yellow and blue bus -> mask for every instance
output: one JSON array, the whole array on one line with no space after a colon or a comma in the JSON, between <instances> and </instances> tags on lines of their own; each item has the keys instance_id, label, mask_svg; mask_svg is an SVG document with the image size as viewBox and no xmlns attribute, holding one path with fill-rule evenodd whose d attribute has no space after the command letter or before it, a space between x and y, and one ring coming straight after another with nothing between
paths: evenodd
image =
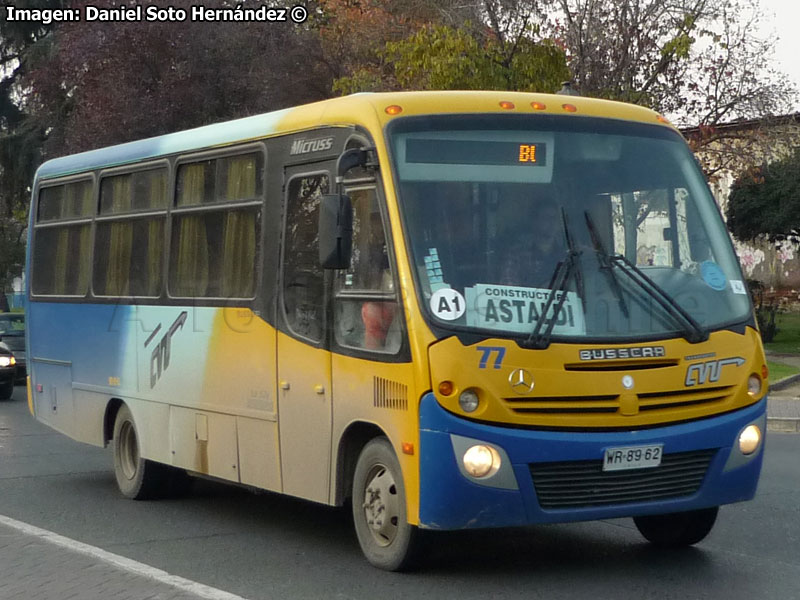
<instances>
[{"instance_id":1,"label":"yellow and blue bus","mask_svg":"<svg viewBox=\"0 0 800 600\"><path fill-rule=\"evenodd\" d=\"M722 218L693 156L678 131L659 115L642 107L587 98L508 92L410 92L354 95L51 160L39 167L33 187L27 273L29 406L36 419L79 441L113 448L115 476L122 494L136 500L176 493L196 474L331 505L351 503L357 537L369 562L394 571L410 566L424 532L631 517L646 539L662 545L692 545L709 534L721 505L753 498L762 464L768 374L750 298Z\"/></svg>"}]
</instances>

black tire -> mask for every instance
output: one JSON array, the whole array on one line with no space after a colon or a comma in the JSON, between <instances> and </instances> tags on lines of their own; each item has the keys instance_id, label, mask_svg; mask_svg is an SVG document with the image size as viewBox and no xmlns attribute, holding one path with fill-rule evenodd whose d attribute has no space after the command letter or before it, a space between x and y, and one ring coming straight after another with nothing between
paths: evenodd
<instances>
[{"instance_id":1,"label":"black tire","mask_svg":"<svg viewBox=\"0 0 800 600\"><path fill-rule=\"evenodd\" d=\"M120 491L127 498L138 500L154 499L182 495L189 491L193 480L183 471L142 458L139 453L139 436L130 410L126 405L122 405L117 414L114 427L113 444L114 468L116 480Z\"/></svg>"},{"instance_id":2,"label":"black tire","mask_svg":"<svg viewBox=\"0 0 800 600\"><path fill-rule=\"evenodd\" d=\"M356 465L353 482L352 506L355 530L362 550L368 561L376 567L390 571L409 570L416 565L420 545L419 530L407 521L405 488L399 463L388 439L381 437L369 441L361 452Z\"/></svg>"},{"instance_id":3,"label":"black tire","mask_svg":"<svg viewBox=\"0 0 800 600\"><path fill-rule=\"evenodd\" d=\"M12 380L5 383L0 384L0 400L7 400L11 398L13 394L14 388L14 381Z\"/></svg>"},{"instance_id":4,"label":"black tire","mask_svg":"<svg viewBox=\"0 0 800 600\"><path fill-rule=\"evenodd\" d=\"M680 547L693 545L704 539L710 532L716 520L718 512L718 507L714 507L695 511L657 515L634 517L634 522L638 530L647 540L656 545L670 547Z\"/></svg>"}]
</instances>

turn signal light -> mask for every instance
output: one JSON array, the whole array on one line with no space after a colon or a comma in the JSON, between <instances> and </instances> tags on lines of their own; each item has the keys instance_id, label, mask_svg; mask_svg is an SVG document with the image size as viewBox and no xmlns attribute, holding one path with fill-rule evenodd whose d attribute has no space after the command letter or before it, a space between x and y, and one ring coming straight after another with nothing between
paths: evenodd
<instances>
[{"instance_id":1,"label":"turn signal light","mask_svg":"<svg viewBox=\"0 0 800 600\"><path fill-rule=\"evenodd\" d=\"M397 105L391 105L387 107L386 106L385 111L386 113L392 116L400 114L403 110L401 106Z\"/></svg>"},{"instance_id":2,"label":"turn signal light","mask_svg":"<svg viewBox=\"0 0 800 600\"><path fill-rule=\"evenodd\" d=\"M450 381L446 380L439 383L438 387L439 393L444 396L449 396L453 393L454 389L454 384Z\"/></svg>"}]
</instances>

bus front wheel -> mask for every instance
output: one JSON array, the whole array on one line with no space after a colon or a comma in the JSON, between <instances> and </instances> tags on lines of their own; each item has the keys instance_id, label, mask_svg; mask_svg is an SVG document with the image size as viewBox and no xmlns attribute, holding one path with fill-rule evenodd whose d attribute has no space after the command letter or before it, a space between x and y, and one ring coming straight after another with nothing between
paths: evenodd
<instances>
[{"instance_id":1,"label":"bus front wheel","mask_svg":"<svg viewBox=\"0 0 800 600\"><path fill-rule=\"evenodd\" d=\"M352 506L355 529L362 551L370 563L379 568L391 571L406 570L414 566L415 555L419 545L419 530L407 522L405 491L400 465L388 439L381 437L372 440L363 448L356 464L353 485Z\"/></svg>"},{"instance_id":2,"label":"bus front wheel","mask_svg":"<svg viewBox=\"0 0 800 600\"><path fill-rule=\"evenodd\" d=\"M661 546L679 547L693 545L704 539L710 532L716 520L718 512L718 506L706 509L669 514L634 517L634 523L641 534L651 543Z\"/></svg>"},{"instance_id":3,"label":"bus front wheel","mask_svg":"<svg viewBox=\"0 0 800 600\"><path fill-rule=\"evenodd\" d=\"M140 454L139 438L136 425L130 410L126 405L122 405L116 416L113 435L113 451L115 476L120 492L127 498L138 500L151 499L170 495L170 467L142 458Z\"/></svg>"}]
</instances>

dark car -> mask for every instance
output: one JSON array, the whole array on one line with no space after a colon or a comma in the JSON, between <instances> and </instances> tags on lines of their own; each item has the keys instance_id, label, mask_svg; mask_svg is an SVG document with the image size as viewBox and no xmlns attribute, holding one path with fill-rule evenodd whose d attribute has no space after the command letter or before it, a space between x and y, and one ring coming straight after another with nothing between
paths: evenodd
<instances>
[{"instance_id":1,"label":"dark car","mask_svg":"<svg viewBox=\"0 0 800 600\"><path fill-rule=\"evenodd\" d=\"M13 393L17 370L15 357L5 344L0 341L0 400L6 400L10 398Z\"/></svg>"},{"instance_id":2,"label":"dark car","mask_svg":"<svg viewBox=\"0 0 800 600\"><path fill-rule=\"evenodd\" d=\"M16 360L16 376L18 382L25 380L27 373L25 332L25 315L22 313L0 313L0 342L4 344L11 352Z\"/></svg>"}]
</instances>

